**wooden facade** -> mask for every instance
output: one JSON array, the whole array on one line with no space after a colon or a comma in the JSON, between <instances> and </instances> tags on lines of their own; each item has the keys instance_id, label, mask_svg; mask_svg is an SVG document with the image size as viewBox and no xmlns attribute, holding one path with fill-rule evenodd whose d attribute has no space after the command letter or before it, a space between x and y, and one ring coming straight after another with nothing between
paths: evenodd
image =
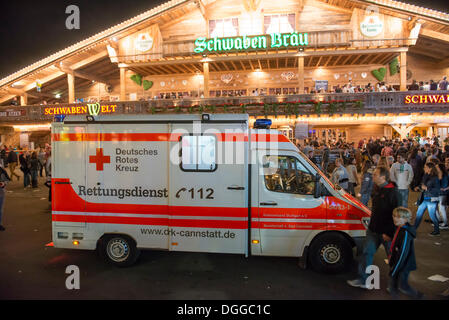
<instances>
[{"instance_id":1,"label":"wooden facade","mask_svg":"<svg viewBox=\"0 0 449 320\"><path fill-rule=\"evenodd\" d=\"M449 14L390 0L355 1L350 0L172 0L59 52L0 80L0 104L7 105L16 97L22 105L65 103L96 101L134 101L158 99L213 98L232 96L251 96L256 89L260 95L268 96L304 94L315 88L317 81L327 81L328 91L349 83L361 87L379 82L375 75L384 74L382 81L398 90L405 91L412 81L438 81L449 72ZM278 33L286 42L295 32L306 44L273 47L269 45L259 48L239 48L237 43L252 37L262 36L268 39ZM197 38L214 39L232 39L236 44L234 49L217 51L211 50L195 53ZM372 134L389 133L388 124L373 123ZM389 63L397 61L397 72L391 72ZM354 127L351 136L360 135Z\"/></svg>"},{"instance_id":2,"label":"wooden facade","mask_svg":"<svg viewBox=\"0 0 449 320\"><path fill-rule=\"evenodd\" d=\"M328 81L330 88L347 83L351 80L354 84L362 86L377 82L370 71L385 67L395 58L404 57L406 75L386 73L385 82L403 90L414 79L419 81L438 80L449 72L449 15L393 1L381 1L373 7L373 1L357 1L283 0L274 2L267 0L207 0L185 1L178 0L169 2L90 38L63 51L65 55L54 55L25 69L0 81L0 103L9 103L14 96L22 97L22 103L32 104L54 100L57 94L61 102L71 102L67 74L74 74L73 99L131 99L152 98L163 93L199 93L206 97L217 94L218 88L224 88L226 94L234 89L248 94L256 88L264 88L267 94L277 94L286 92L297 93L313 88L315 79ZM209 52L205 54L194 54L195 39L200 38L269 34L274 31L283 33L297 31L308 35L308 45L303 47L269 48L258 50L235 50L227 52ZM373 37L363 32L360 25L370 20L383 24ZM153 84L151 88L142 92L129 79L134 73ZM211 82L204 84L205 64L211 74L205 75ZM104 92L96 82L98 77L104 85ZM127 74L120 83L120 69ZM36 91L38 81L42 86L41 92ZM78 72L84 72L85 77L79 76Z\"/></svg>"}]
</instances>

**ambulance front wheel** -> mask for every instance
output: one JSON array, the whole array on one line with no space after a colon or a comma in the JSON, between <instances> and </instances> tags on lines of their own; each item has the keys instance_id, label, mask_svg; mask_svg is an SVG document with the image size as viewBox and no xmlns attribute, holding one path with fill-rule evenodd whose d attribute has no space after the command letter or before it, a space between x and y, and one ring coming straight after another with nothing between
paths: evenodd
<instances>
[{"instance_id":1,"label":"ambulance front wheel","mask_svg":"<svg viewBox=\"0 0 449 320\"><path fill-rule=\"evenodd\" d=\"M135 242L131 238L124 235L109 235L102 238L99 244L98 248L101 256L109 263L118 267L128 267L134 264L137 260L140 254L140 250L137 249Z\"/></svg>"},{"instance_id":2,"label":"ambulance front wheel","mask_svg":"<svg viewBox=\"0 0 449 320\"><path fill-rule=\"evenodd\" d=\"M351 243L342 235L337 233L324 233L313 240L309 248L309 261L312 268L316 271L326 273L339 273L347 270L350 266L353 260L352 247Z\"/></svg>"}]
</instances>

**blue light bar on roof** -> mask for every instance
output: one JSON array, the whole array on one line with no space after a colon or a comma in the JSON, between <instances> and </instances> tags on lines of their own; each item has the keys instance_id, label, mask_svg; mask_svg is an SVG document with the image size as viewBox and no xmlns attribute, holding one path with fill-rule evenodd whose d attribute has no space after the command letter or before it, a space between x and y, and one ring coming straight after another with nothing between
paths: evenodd
<instances>
[{"instance_id":1,"label":"blue light bar on roof","mask_svg":"<svg viewBox=\"0 0 449 320\"><path fill-rule=\"evenodd\" d=\"M269 119L257 119L254 124L254 129L270 129L271 125L272 125L272 121Z\"/></svg>"}]
</instances>

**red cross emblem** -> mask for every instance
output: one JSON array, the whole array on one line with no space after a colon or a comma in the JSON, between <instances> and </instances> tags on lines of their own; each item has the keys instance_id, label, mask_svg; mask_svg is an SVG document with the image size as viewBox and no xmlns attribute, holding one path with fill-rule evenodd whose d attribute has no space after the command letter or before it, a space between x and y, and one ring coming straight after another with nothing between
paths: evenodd
<instances>
[{"instance_id":1,"label":"red cross emblem","mask_svg":"<svg viewBox=\"0 0 449 320\"><path fill-rule=\"evenodd\" d=\"M99 171L103 171L103 167L104 163L110 163L110 156L104 156L103 153L103 148L97 148L96 151L96 155L94 156L89 156L89 163L95 163L96 165L96 170Z\"/></svg>"}]
</instances>

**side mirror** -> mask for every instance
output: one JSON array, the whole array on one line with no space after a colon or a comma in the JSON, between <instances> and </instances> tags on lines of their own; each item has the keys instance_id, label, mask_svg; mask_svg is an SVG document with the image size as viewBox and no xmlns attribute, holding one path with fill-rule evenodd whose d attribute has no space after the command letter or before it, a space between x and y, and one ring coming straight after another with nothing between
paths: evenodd
<instances>
[{"instance_id":1,"label":"side mirror","mask_svg":"<svg viewBox=\"0 0 449 320\"><path fill-rule=\"evenodd\" d=\"M315 183L314 198L320 198L321 196L321 185L320 181L321 177L319 174L316 174L315 179Z\"/></svg>"}]
</instances>

